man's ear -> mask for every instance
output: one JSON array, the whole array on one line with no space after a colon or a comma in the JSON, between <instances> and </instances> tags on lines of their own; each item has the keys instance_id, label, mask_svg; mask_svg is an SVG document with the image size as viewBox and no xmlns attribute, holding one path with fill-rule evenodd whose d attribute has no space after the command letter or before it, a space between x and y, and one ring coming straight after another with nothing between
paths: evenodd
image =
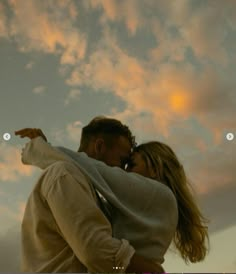
<instances>
[{"instance_id":1,"label":"man's ear","mask_svg":"<svg viewBox=\"0 0 236 274\"><path fill-rule=\"evenodd\" d=\"M95 141L94 147L95 149L95 154L98 156L104 153L105 149L105 143L103 139L101 138L97 138Z\"/></svg>"}]
</instances>

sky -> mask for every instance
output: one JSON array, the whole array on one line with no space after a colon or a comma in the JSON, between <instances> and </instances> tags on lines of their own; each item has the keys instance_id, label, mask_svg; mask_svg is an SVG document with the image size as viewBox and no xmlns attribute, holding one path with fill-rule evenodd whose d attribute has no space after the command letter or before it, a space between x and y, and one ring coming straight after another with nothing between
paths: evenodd
<instances>
[{"instance_id":1,"label":"sky","mask_svg":"<svg viewBox=\"0 0 236 274\"><path fill-rule=\"evenodd\" d=\"M236 222L235 215L236 171L235 167L236 157L236 76L236 0L180 0L176 1L154 0L82 0L78 1L66 0L62 1L50 0L0 0L0 178L0 271L19 271L20 243L20 226L28 196L34 186L41 171L21 163L21 150L26 141L14 136L14 131L26 127L41 128L52 144L64 146L76 150L79 145L81 128L97 115L103 115L119 119L130 127L138 143L153 140L159 140L171 146L178 156L194 189L197 201L204 215L209 219L210 251L203 262L186 265L176 251L171 247L166 256L164 266L167 272L236 272ZM226 140L227 133L235 134L234 140ZM11 133L11 139L7 141L3 138L4 133Z\"/></svg>"}]
</instances>

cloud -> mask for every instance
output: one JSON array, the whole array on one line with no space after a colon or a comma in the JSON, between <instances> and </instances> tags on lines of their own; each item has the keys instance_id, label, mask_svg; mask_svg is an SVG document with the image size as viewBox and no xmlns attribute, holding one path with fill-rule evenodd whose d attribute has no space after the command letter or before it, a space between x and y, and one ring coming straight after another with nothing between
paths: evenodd
<instances>
[{"instance_id":1,"label":"cloud","mask_svg":"<svg viewBox=\"0 0 236 274\"><path fill-rule=\"evenodd\" d=\"M202 63L206 63L211 62L221 66L228 64L229 60L226 42L227 35L231 34L229 23L224 19L229 17L231 4L228 1L226 4L221 1L214 1L214 3L210 1L200 2L188 1L184 0L177 3L173 1L171 2L163 1L154 3L155 6L154 11L159 10L159 16L153 19L151 25L157 39L158 46L156 49L157 56L164 55L168 56L168 50L170 56L180 53L181 58L190 48L197 62ZM167 20L161 20L161 18L166 18ZM159 25L158 29L155 28Z\"/></svg>"},{"instance_id":2,"label":"cloud","mask_svg":"<svg viewBox=\"0 0 236 274\"><path fill-rule=\"evenodd\" d=\"M4 204L1 200L0 207L0 213L1 225L1 229L0 233L2 232L6 232L11 226L15 226L17 224L20 228L20 223L21 223L23 219L26 202L22 200L18 200L15 204L14 201L14 199L12 200L13 197L9 196L9 193L6 193L5 198L3 201L5 200ZM10 203L6 202L8 201L12 201ZM0 242L1 240L1 234L0 236ZM1 268L0 267L0 270L1 272ZM1 257L0 259L1 261Z\"/></svg>"},{"instance_id":3,"label":"cloud","mask_svg":"<svg viewBox=\"0 0 236 274\"><path fill-rule=\"evenodd\" d=\"M25 65L25 69L30 70L33 68L34 64L34 62L30 62Z\"/></svg>"},{"instance_id":4,"label":"cloud","mask_svg":"<svg viewBox=\"0 0 236 274\"><path fill-rule=\"evenodd\" d=\"M109 29L106 29L102 40L97 45L97 49L89 56L89 62L81 63L79 67L75 67L71 75L67 80L67 84L76 87L87 86L91 87L95 90L101 90L104 92L111 92L126 102L130 117L127 112L126 118L122 115L127 122L130 118L133 122L142 119L140 113L144 112L149 113L150 123L158 122L158 126L154 127L152 132L160 132L167 136L169 129L181 119L187 119L191 116L196 118L202 125L214 134L214 140L216 143L220 141L220 135L223 130L232 129L236 128L236 122L231 118L235 113L236 98L234 94L235 79L229 81L226 76L212 66L204 66L201 71L191 63L165 63L160 66L151 60L146 61L142 61L130 56L118 46L117 38L113 35Z\"/></svg>"},{"instance_id":5,"label":"cloud","mask_svg":"<svg viewBox=\"0 0 236 274\"><path fill-rule=\"evenodd\" d=\"M3 3L0 3L0 38L3 37L3 38L7 38L8 36L7 21L7 17L5 13L6 12Z\"/></svg>"},{"instance_id":6,"label":"cloud","mask_svg":"<svg viewBox=\"0 0 236 274\"><path fill-rule=\"evenodd\" d=\"M80 141L81 137L81 133L83 125L81 121L77 121L73 122L67 125L66 130L67 134L67 138L71 141L75 142L78 145Z\"/></svg>"},{"instance_id":7,"label":"cloud","mask_svg":"<svg viewBox=\"0 0 236 274\"><path fill-rule=\"evenodd\" d=\"M225 43L227 35L230 34L229 23L224 19L229 17L230 12L229 9L230 4L228 1L226 4L221 1L214 1L214 3L210 1L198 2L182 0L177 3L173 1L174 2L163 1L155 3L155 6L167 20L162 20L160 25L161 15L154 19L151 25L154 29L158 43L157 52L160 46L160 50L166 53L170 48L170 55L174 54L172 50L176 44L182 45L183 49L191 49L198 62L205 63L209 61L221 65L219 66L226 65L229 61ZM158 32L155 31L156 25L159 25ZM167 39L167 48L164 47ZM172 44L168 43L172 40ZM180 46L178 50L182 50Z\"/></svg>"},{"instance_id":8,"label":"cloud","mask_svg":"<svg viewBox=\"0 0 236 274\"><path fill-rule=\"evenodd\" d=\"M9 1L8 8L11 12L11 16L7 25L7 29L10 37L15 40L19 50L23 52L37 51L52 54L59 55L61 64L75 64L76 62L84 57L86 50L86 40L85 35L82 34L76 26L75 22L78 12L77 7L73 1L67 1L64 3L60 3L57 1L43 1L37 2L29 0L19 4L19 1L12 0Z\"/></svg>"},{"instance_id":9,"label":"cloud","mask_svg":"<svg viewBox=\"0 0 236 274\"><path fill-rule=\"evenodd\" d=\"M205 146L205 151L203 154L201 151L193 153L191 156L191 167L189 164L188 173L190 178L195 187L200 194L208 193L220 188L224 186L229 187L233 184L236 177L236 173L234 168L234 164L236 160L235 154L235 150L233 149L232 145L226 144L227 140L226 142L217 147L206 143ZM185 161L187 162L187 157L185 157Z\"/></svg>"},{"instance_id":10,"label":"cloud","mask_svg":"<svg viewBox=\"0 0 236 274\"><path fill-rule=\"evenodd\" d=\"M210 233L222 230L229 227L236 225L236 221L234 217L234 213L236 209L235 199L235 195L236 187L234 181L232 184L220 187L221 188L212 189L212 191L198 197L198 201L204 214L210 221L209 225L209 229Z\"/></svg>"},{"instance_id":11,"label":"cloud","mask_svg":"<svg viewBox=\"0 0 236 274\"><path fill-rule=\"evenodd\" d=\"M204 63L210 61L221 65L225 65L231 60L229 60L225 42L227 37L231 30L235 29L236 25L232 11L235 10L235 5L231 0L226 3L222 3L222 1L214 1L214 3L209 1L201 2L188 1L184 0L178 1L178 5L175 1L148 1L144 3L143 1L95 0L87 0L83 2L88 10L93 9L100 10L101 14L101 23L106 26L110 23L124 23L130 34L135 35L139 29L143 31L151 29L156 38L157 46L152 52L156 59L161 59L167 56L174 60L179 61L183 59L187 49L191 49L198 61Z\"/></svg>"},{"instance_id":12,"label":"cloud","mask_svg":"<svg viewBox=\"0 0 236 274\"><path fill-rule=\"evenodd\" d=\"M210 234L210 251L202 262L197 263L193 264L185 264L179 255L175 253L167 251L165 258L164 266L165 270L169 273L230 273L235 273L235 267L233 267L233 263L235 260L235 255L234 248L236 241L234 236L236 231L236 226L232 226L227 229Z\"/></svg>"},{"instance_id":13,"label":"cloud","mask_svg":"<svg viewBox=\"0 0 236 274\"><path fill-rule=\"evenodd\" d=\"M140 5L143 6L142 1L134 0L125 1L109 0L87 0L83 2L87 9L91 8L94 9L98 9L102 10L102 14L100 22L105 25L108 22L124 22L125 25L130 34L134 35L139 27L143 24L143 19L140 7Z\"/></svg>"},{"instance_id":14,"label":"cloud","mask_svg":"<svg viewBox=\"0 0 236 274\"><path fill-rule=\"evenodd\" d=\"M75 101L79 100L81 92L80 89L74 89L70 90L70 91L65 101L65 105L67 105L72 102Z\"/></svg>"},{"instance_id":15,"label":"cloud","mask_svg":"<svg viewBox=\"0 0 236 274\"><path fill-rule=\"evenodd\" d=\"M6 197L7 195L8 194L0 189L0 196L2 197Z\"/></svg>"},{"instance_id":16,"label":"cloud","mask_svg":"<svg viewBox=\"0 0 236 274\"><path fill-rule=\"evenodd\" d=\"M78 120L78 121L71 122L66 125L65 127L61 128L53 128L50 130L50 134L53 146L66 146L66 143L70 148L72 142L76 144L76 151L78 148L81 137L81 133L83 125L84 126L82 122Z\"/></svg>"},{"instance_id":17,"label":"cloud","mask_svg":"<svg viewBox=\"0 0 236 274\"><path fill-rule=\"evenodd\" d=\"M32 167L24 165L21 163L21 159L20 148L15 147L4 143L0 143L0 180L3 181L19 181L19 177L22 176L30 176L33 174L34 170Z\"/></svg>"},{"instance_id":18,"label":"cloud","mask_svg":"<svg viewBox=\"0 0 236 274\"><path fill-rule=\"evenodd\" d=\"M4 33L9 32L9 36L15 40L21 51L40 51L46 53L52 53L60 56L61 64L65 64L76 65L76 63L85 57L87 46L86 35L81 32L81 28L77 27L76 22L81 16L79 12L83 6L86 7L83 11L88 16L93 16L93 10L100 10L101 20L100 28L105 28L112 25L115 30L118 26L111 23L121 23L125 25L131 36L135 36L138 31L151 31L156 40L157 47L150 50L150 54L157 60L162 60L166 57L173 61L180 61L185 58L186 51L190 49L199 62L205 63L209 61L221 65L225 65L230 61L227 50L227 38L236 27L233 10L235 10L235 4L231 1L224 3L221 1L214 1L214 5L211 1L199 2L182 0L178 3L165 1L152 1L145 2L137 0L124 1L114 0L88 0L75 4L75 2L70 0L63 3L54 0L50 2L44 1L37 2L33 1L26 1L22 4L15 0L11 0L7 6L11 11L12 16L7 21L5 8L2 4L0 10L3 16L1 16L0 33ZM27 28L30 24L31 28Z\"/></svg>"},{"instance_id":19,"label":"cloud","mask_svg":"<svg viewBox=\"0 0 236 274\"><path fill-rule=\"evenodd\" d=\"M3 218L3 216L9 218L7 219L11 219L11 221L14 220L14 221L18 220L18 214L10 209L9 207L4 205L0 205L0 213L2 220Z\"/></svg>"},{"instance_id":20,"label":"cloud","mask_svg":"<svg viewBox=\"0 0 236 274\"><path fill-rule=\"evenodd\" d=\"M46 87L42 85L38 86L33 89L33 93L36 94L41 94L45 93L46 89Z\"/></svg>"},{"instance_id":21,"label":"cloud","mask_svg":"<svg viewBox=\"0 0 236 274\"><path fill-rule=\"evenodd\" d=\"M66 133L64 129L54 128L52 128L50 134L52 138L53 145L58 142L61 146L65 141L65 139Z\"/></svg>"},{"instance_id":22,"label":"cloud","mask_svg":"<svg viewBox=\"0 0 236 274\"><path fill-rule=\"evenodd\" d=\"M218 63L222 65L228 63L227 53L224 47L225 33L226 35L225 27L226 27L223 21L224 15L220 6L217 10L212 7L206 7L202 9L191 18L190 25L189 23L187 28L183 26L181 30L182 34L185 39L187 44L190 45L196 57L202 60L205 58L214 62ZM215 28L209 28L210 25L215 25Z\"/></svg>"},{"instance_id":23,"label":"cloud","mask_svg":"<svg viewBox=\"0 0 236 274\"><path fill-rule=\"evenodd\" d=\"M11 208L6 205L1 205L0 203L0 214L2 219L7 218L11 223L14 222L21 222L23 218L24 213L26 204L26 202L22 201L18 201L16 206L16 210L12 210ZM6 192L4 196L7 197L8 195Z\"/></svg>"},{"instance_id":24,"label":"cloud","mask_svg":"<svg viewBox=\"0 0 236 274\"><path fill-rule=\"evenodd\" d=\"M1 235L0 236L0 247L1 245L0 254L0 271L3 272L19 272L20 270L20 224L18 223L13 226L7 231Z\"/></svg>"},{"instance_id":25,"label":"cloud","mask_svg":"<svg viewBox=\"0 0 236 274\"><path fill-rule=\"evenodd\" d=\"M74 0L61 3L55 0L50 2L44 1L37 2L33 1L26 1L20 4L14 0L10 0L8 7L12 12L12 16L8 20L2 19L0 25L4 29L3 34L6 29L9 34L17 43L21 51L40 51L46 53L50 53L60 55L61 64L66 64L75 65L86 56L87 42L86 36L76 24L78 19L82 18L79 12L83 6L86 7L83 11L88 16L93 16L93 10L99 10L101 15L100 26L103 29L110 25L116 31L117 25L111 23L121 23L125 25L131 36L135 36L138 31L149 31L155 38L157 47L150 49L149 55L157 61L164 60L167 58L171 61L181 61L186 58L187 50L191 50L198 62L204 64L210 61L219 64L220 66L225 65L230 61L227 50L227 38L236 27L236 23L232 10L236 9L232 1L228 1L224 3L217 1L212 2L208 1L196 3L197 2L183 0L178 3L165 1L152 1L145 2L137 0L124 1L110 0L88 0L75 4ZM6 18L6 12L2 5L1 11L3 15L1 18ZM27 28L30 24L31 28Z\"/></svg>"}]
</instances>

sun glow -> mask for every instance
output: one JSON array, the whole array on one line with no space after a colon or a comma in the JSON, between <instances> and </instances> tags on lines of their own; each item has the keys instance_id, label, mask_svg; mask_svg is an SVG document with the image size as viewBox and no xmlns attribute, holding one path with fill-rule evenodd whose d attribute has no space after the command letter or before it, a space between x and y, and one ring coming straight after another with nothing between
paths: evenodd
<instances>
[{"instance_id":1,"label":"sun glow","mask_svg":"<svg viewBox=\"0 0 236 274\"><path fill-rule=\"evenodd\" d=\"M170 106L171 104L172 109L178 112L183 112L186 108L188 104L188 98L186 94L187 93L181 92L177 91L179 92L173 92L175 93L171 94L169 101L170 101Z\"/></svg>"}]
</instances>

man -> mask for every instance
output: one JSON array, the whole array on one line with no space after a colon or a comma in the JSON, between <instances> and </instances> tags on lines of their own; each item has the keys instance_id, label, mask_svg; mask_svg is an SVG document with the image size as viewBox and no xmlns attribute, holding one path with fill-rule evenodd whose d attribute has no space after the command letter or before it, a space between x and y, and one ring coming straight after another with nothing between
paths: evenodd
<instances>
[{"instance_id":1,"label":"man","mask_svg":"<svg viewBox=\"0 0 236 274\"><path fill-rule=\"evenodd\" d=\"M22 270L28 272L87 272L108 272L125 270L131 272L140 271L162 271L156 265L135 254L133 247L124 239L120 240L113 238L111 226L105 215L109 218L109 206L99 192L93 188L88 179L71 164L59 161L51 166L43 173L28 200L22 225L22 240L23 250ZM128 127L114 119L96 117L82 131L81 141L79 150L84 152L91 157L102 161L111 166L118 166L124 168L132 148L135 144L134 139ZM16 132L17 136L33 138L42 134L38 130L26 129Z\"/></svg>"}]
</instances>

